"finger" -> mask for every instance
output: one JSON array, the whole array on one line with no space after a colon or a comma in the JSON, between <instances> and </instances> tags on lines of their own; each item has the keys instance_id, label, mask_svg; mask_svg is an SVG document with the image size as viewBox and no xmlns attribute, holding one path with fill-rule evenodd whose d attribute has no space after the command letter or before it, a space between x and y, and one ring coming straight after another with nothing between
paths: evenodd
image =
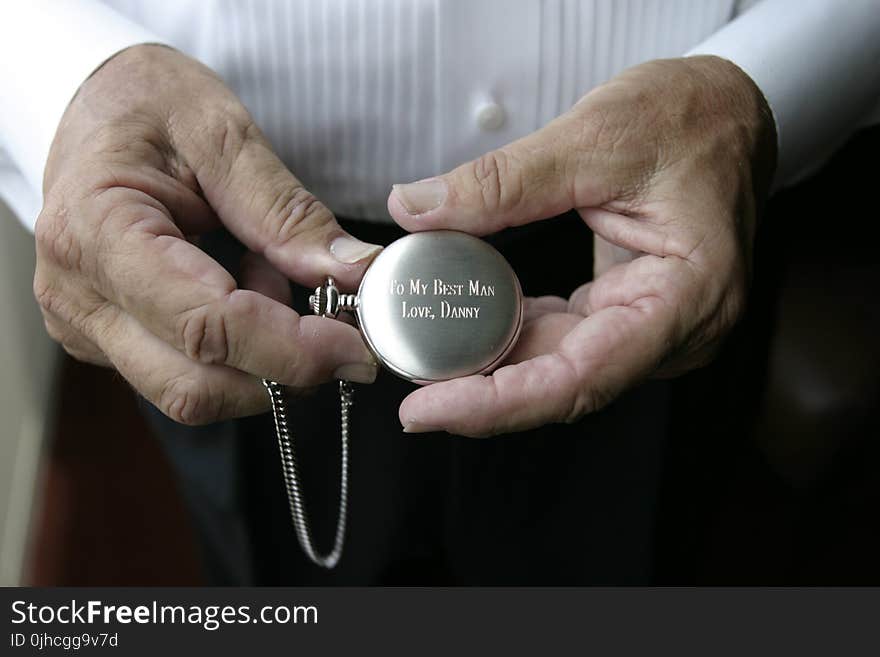
<instances>
[{"instance_id":1,"label":"finger","mask_svg":"<svg viewBox=\"0 0 880 657\"><path fill-rule=\"evenodd\" d=\"M170 214L176 224L185 235L195 235L204 233L219 227L220 222L213 210L199 192L197 183L193 178L191 172L177 171L179 179L160 168L144 167L143 154L134 150L125 154L132 162L115 162L111 170L102 178L104 191L126 188L142 192L148 196L159 201ZM84 162L82 166L88 166L89 162Z\"/></svg>"},{"instance_id":2,"label":"finger","mask_svg":"<svg viewBox=\"0 0 880 657\"><path fill-rule=\"evenodd\" d=\"M45 329L50 337L62 346L69 355L77 360L105 367L110 366L109 361L97 345L85 335L79 327L82 318L88 316L92 309L99 307L103 300L95 295L84 294L79 277L69 272L61 271L47 261L38 258L35 270L33 285L33 292L43 317ZM42 246L38 242L38 250Z\"/></svg>"},{"instance_id":3,"label":"finger","mask_svg":"<svg viewBox=\"0 0 880 657\"><path fill-rule=\"evenodd\" d=\"M268 409L268 397L260 381L255 377L228 367L195 363L152 334L131 316L111 304L106 304L100 311L92 314L86 323L87 329L98 342L112 364L133 387L171 419L184 424L197 425L260 413Z\"/></svg>"},{"instance_id":4,"label":"finger","mask_svg":"<svg viewBox=\"0 0 880 657\"><path fill-rule=\"evenodd\" d=\"M567 173L562 166L564 146L558 126L552 123L544 129L462 165L442 176L404 185L394 185L388 201L388 209L394 219L407 230L421 230L447 228L482 234L494 232L506 227L560 214L573 207L574 200L571 195Z\"/></svg>"},{"instance_id":5,"label":"finger","mask_svg":"<svg viewBox=\"0 0 880 657\"><path fill-rule=\"evenodd\" d=\"M252 252L248 252L242 257L240 272L241 284L243 288L254 291L288 306L292 303L292 295L288 279L262 256Z\"/></svg>"},{"instance_id":6,"label":"finger","mask_svg":"<svg viewBox=\"0 0 880 657\"><path fill-rule=\"evenodd\" d=\"M415 183L394 186L388 200L388 209L395 220L408 230L448 228L479 234L495 232L504 228L556 216L576 207L599 205L612 199L617 191L614 184L615 172L609 167L601 165L595 154L598 133L591 123L569 111L538 131L462 165L444 175Z\"/></svg>"},{"instance_id":7,"label":"finger","mask_svg":"<svg viewBox=\"0 0 880 657\"><path fill-rule=\"evenodd\" d=\"M645 297L682 298L681 290L676 289L675 281L680 281L687 278L689 273L685 261L674 258L659 258L652 256L644 256L632 261L614 265L600 277L581 286L572 293L568 305L568 311L583 316L588 316L602 309L614 306L628 306Z\"/></svg>"},{"instance_id":8,"label":"finger","mask_svg":"<svg viewBox=\"0 0 880 657\"><path fill-rule=\"evenodd\" d=\"M527 322L548 313L559 312L567 312L568 308L568 302L559 296L548 296L538 297L526 297L523 301L523 321Z\"/></svg>"},{"instance_id":9,"label":"finger","mask_svg":"<svg viewBox=\"0 0 880 657\"><path fill-rule=\"evenodd\" d=\"M553 422L570 422L605 405L627 387L647 376L657 367L664 353L664 347L671 338L672 314L663 302L655 298L646 298L631 306L617 306L604 309L582 320L565 337L556 351L517 364L504 367L487 377L475 376L435 384L416 391L405 399L400 408L400 419L406 432L446 430L451 433L469 436L485 436L523 430Z\"/></svg>"},{"instance_id":10,"label":"finger","mask_svg":"<svg viewBox=\"0 0 880 657\"><path fill-rule=\"evenodd\" d=\"M590 228L600 239L596 239L596 253L601 255L603 260L602 264L606 269L616 263L629 261L642 252L663 257L672 255L687 259L695 245L687 243L667 227L657 226L642 219L599 208L586 208L578 212Z\"/></svg>"},{"instance_id":11,"label":"finger","mask_svg":"<svg viewBox=\"0 0 880 657\"><path fill-rule=\"evenodd\" d=\"M616 264L630 261L639 255L637 253L612 244L597 234L594 234L594 245L593 268L594 278L598 278Z\"/></svg>"},{"instance_id":12,"label":"finger","mask_svg":"<svg viewBox=\"0 0 880 657\"><path fill-rule=\"evenodd\" d=\"M62 346L66 353L76 360L102 367L112 367L111 363L104 353L92 342L53 315L44 311L44 321L47 332L51 338Z\"/></svg>"},{"instance_id":13,"label":"finger","mask_svg":"<svg viewBox=\"0 0 880 657\"><path fill-rule=\"evenodd\" d=\"M205 364L224 365L300 388L336 378L368 383L375 379L376 363L355 329L340 322L318 317L301 317L289 307L257 292L238 289L232 276L205 253L184 239L166 216L153 206L132 202L129 194L116 200L111 195L105 201L114 205L106 214L105 229L114 238L100 240L96 260L98 264L100 292L138 320L142 325L192 360Z\"/></svg>"},{"instance_id":14,"label":"finger","mask_svg":"<svg viewBox=\"0 0 880 657\"><path fill-rule=\"evenodd\" d=\"M187 140L181 147L185 155L191 159L196 176L207 199L225 226L250 249L263 255L283 273L300 284L314 287L331 275L346 289L355 290L366 267L382 247L358 240L343 230L327 207L317 200L283 164L272 150L268 142L245 113L206 122L208 133L198 120L194 132L203 138Z\"/></svg>"},{"instance_id":15,"label":"finger","mask_svg":"<svg viewBox=\"0 0 880 657\"><path fill-rule=\"evenodd\" d=\"M585 317L593 313L590 306L590 296L593 285L593 280L575 289L570 298L568 304L568 311Z\"/></svg>"},{"instance_id":16,"label":"finger","mask_svg":"<svg viewBox=\"0 0 880 657\"><path fill-rule=\"evenodd\" d=\"M576 315L564 312L549 312L541 315L523 324L522 332L514 348L505 359L505 364L512 364L528 360L544 354L551 353L558 348L563 339L583 318Z\"/></svg>"}]
</instances>

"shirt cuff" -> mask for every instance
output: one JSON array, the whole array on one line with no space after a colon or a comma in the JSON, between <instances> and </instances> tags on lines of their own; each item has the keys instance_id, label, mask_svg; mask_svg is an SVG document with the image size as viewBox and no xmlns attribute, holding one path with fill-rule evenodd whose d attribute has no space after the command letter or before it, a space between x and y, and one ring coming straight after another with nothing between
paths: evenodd
<instances>
[{"instance_id":1,"label":"shirt cuff","mask_svg":"<svg viewBox=\"0 0 880 657\"><path fill-rule=\"evenodd\" d=\"M41 195L43 172L50 147L62 114L83 81L111 56L128 47L143 43L162 43L160 38L96 0L25 0L7 4L0 19L0 91L4 100L0 105L0 144L36 195ZM37 216L20 217L31 229Z\"/></svg>"},{"instance_id":2,"label":"shirt cuff","mask_svg":"<svg viewBox=\"0 0 880 657\"><path fill-rule=\"evenodd\" d=\"M789 183L800 174L816 166L863 123L880 98L880 15L876 0L764 0L689 51L686 55L715 55L732 61L750 76L763 93L774 115L778 139L778 158L776 185Z\"/></svg>"}]
</instances>

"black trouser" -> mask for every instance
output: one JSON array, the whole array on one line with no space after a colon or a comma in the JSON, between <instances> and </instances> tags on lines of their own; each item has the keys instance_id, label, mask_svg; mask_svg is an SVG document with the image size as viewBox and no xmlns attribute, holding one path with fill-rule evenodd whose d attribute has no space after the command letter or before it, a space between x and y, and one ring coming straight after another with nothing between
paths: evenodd
<instances>
[{"instance_id":1,"label":"black trouser","mask_svg":"<svg viewBox=\"0 0 880 657\"><path fill-rule=\"evenodd\" d=\"M656 381L628 393L607 408L571 425L550 425L532 431L489 439L469 439L442 434L404 435L397 418L398 405L413 386L383 371L373 386L356 386L351 453L349 527L342 560L333 572L313 566L299 550L287 510L272 422L268 415L195 431L154 417L179 473L201 535L211 582L304 585L436 584L535 584L550 585L647 583L651 572L656 504L668 418L668 387ZM491 240L511 262L527 295L567 294L591 277L591 236L578 217L571 215L507 232ZM319 550L326 550L332 541L338 501L339 453L338 402L335 386L329 385L291 403L292 427L299 453L308 511ZM347 230L367 241L388 243L403 233L394 226L347 222ZM295 290L295 306L302 311L307 290ZM210 488L226 502L211 510ZM206 453L213 441L218 456Z\"/></svg>"}]
</instances>

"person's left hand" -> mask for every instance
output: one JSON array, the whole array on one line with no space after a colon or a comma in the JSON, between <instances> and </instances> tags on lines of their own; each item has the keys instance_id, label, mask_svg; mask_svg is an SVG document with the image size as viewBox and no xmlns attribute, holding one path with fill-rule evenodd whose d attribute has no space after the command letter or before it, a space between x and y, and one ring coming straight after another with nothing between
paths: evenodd
<instances>
[{"instance_id":1,"label":"person's left hand","mask_svg":"<svg viewBox=\"0 0 880 657\"><path fill-rule=\"evenodd\" d=\"M505 365L489 376L472 376L431 385L411 393L400 406L400 419L407 433L441 430L468 436L484 436L527 429L551 422L571 422L606 405L625 390L651 376L672 376L707 363L743 310L750 272L756 215L773 179L776 151L775 125L763 95L750 78L736 66L714 56L648 62L631 69L586 95L572 109L537 132L464 165L443 176L393 189L387 205L395 220L408 230L454 229L480 235L577 210L596 237L595 278L569 296L527 299L523 334ZM535 253L549 265L554 253Z\"/></svg>"}]
</instances>

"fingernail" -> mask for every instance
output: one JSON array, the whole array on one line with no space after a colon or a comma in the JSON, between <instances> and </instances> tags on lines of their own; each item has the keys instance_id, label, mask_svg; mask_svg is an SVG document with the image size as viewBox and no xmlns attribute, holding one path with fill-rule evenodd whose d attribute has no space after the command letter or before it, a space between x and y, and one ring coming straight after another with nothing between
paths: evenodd
<instances>
[{"instance_id":1,"label":"fingernail","mask_svg":"<svg viewBox=\"0 0 880 657\"><path fill-rule=\"evenodd\" d=\"M435 178L408 184L397 184L392 186L392 191L410 215L422 214L438 208L445 200L447 195L447 185L445 181L439 178Z\"/></svg>"},{"instance_id":2,"label":"fingernail","mask_svg":"<svg viewBox=\"0 0 880 657\"><path fill-rule=\"evenodd\" d=\"M334 378L357 383L373 383L377 375L377 366L365 363L348 363L337 368L333 373Z\"/></svg>"},{"instance_id":3,"label":"fingernail","mask_svg":"<svg viewBox=\"0 0 880 657\"><path fill-rule=\"evenodd\" d=\"M414 420L409 420L403 428L403 433L418 433L435 432L443 429L440 427L426 425Z\"/></svg>"},{"instance_id":4,"label":"fingernail","mask_svg":"<svg viewBox=\"0 0 880 657\"><path fill-rule=\"evenodd\" d=\"M330 250L334 257L339 261L346 264L352 264L358 262L374 255L383 248L378 245L363 242L349 235L344 235L334 239L330 245Z\"/></svg>"}]
</instances>

